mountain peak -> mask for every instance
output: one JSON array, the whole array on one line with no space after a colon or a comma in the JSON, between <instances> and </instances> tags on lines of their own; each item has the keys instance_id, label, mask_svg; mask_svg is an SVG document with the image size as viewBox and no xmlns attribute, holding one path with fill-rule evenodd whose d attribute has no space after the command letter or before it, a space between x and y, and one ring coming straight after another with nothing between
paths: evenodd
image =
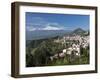
<instances>
[{"instance_id":1,"label":"mountain peak","mask_svg":"<svg viewBox=\"0 0 100 80\"><path fill-rule=\"evenodd\" d=\"M78 28L73 31L85 31L81 28Z\"/></svg>"},{"instance_id":2,"label":"mountain peak","mask_svg":"<svg viewBox=\"0 0 100 80\"><path fill-rule=\"evenodd\" d=\"M74 32L85 32L83 29L79 28L78 28L73 31Z\"/></svg>"},{"instance_id":3,"label":"mountain peak","mask_svg":"<svg viewBox=\"0 0 100 80\"><path fill-rule=\"evenodd\" d=\"M82 34L86 32L82 29L80 28L79 28L76 29L71 33L76 34Z\"/></svg>"}]
</instances>

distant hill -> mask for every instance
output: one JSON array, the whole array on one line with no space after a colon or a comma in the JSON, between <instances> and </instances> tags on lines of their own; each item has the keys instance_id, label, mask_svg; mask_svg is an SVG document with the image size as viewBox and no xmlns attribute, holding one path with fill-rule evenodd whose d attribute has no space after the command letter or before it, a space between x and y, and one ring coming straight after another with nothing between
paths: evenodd
<instances>
[{"instance_id":1,"label":"distant hill","mask_svg":"<svg viewBox=\"0 0 100 80\"><path fill-rule=\"evenodd\" d=\"M81 36L87 35L84 33L88 32L80 28L78 28L72 31L73 30L39 30L28 32L26 32L26 40L37 40L42 39L53 38L59 36L57 37L61 37L69 35L71 36L72 35L83 35Z\"/></svg>"},{"instance_id":2,"label":"distant hill","mask_svg":"<svg viewBox=\"0 0 100 80\"><path fill-rule=\"evenodd\" d=\"M65 30L35 30L37 31L26 32L26 40L36 40L48 38L52 38L58 36L60 36L58 37L65 35L63 34L67 34L73 31Z\"/></svg>"},{"instance_id":3,"label":"distant hill","mask_svg":"<svg viewBox=\"0 0 100 80\"><path fill-rule=\"evenodd\" d=\"M34 47L38 46L41 42L46 41L52 41L50 40L58 39L59 36L55 36L57 37L54 37L50 38L52 37L43 39L31 40L26 40L26 46L34 48Z\"/></svg>"},{"instance_id":4,"label":"distant hill","mask_svg":"<svg viewBox=\"0 0 100 80\"><path fill-rule=\"evenodd\" d=\"M87 32L86 31L80 28L75 29L74 32L73 30L71 34L76 35L83 35Z\"/></svg>"},{"instance_id":5,"label":"distant hill","mask_svg":"<svg viewBox=\"0 0 100 80\"><path fill-rule=\"evenodd\" d=\"M80 33L84 33L86 31L80 28L78 28L76 29L72 32L77 34Z\"/></svg>"}]
</instances>

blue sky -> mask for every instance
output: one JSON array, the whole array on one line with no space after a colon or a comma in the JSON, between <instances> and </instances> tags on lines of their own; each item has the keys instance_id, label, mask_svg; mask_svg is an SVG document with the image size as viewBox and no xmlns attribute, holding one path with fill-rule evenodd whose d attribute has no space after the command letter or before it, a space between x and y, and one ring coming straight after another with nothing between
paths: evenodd
<instances>
[{"instance_id":1,"label":"blue sky","mask_svg":"<svg viewBox=\"0 0 100 80\"><path fill-rule=\"evenodd\" d=\"M26 16L25 14L26 18L26 31L42 30L73 30L79 28L83 28L81 29L88 30L89 28L89 15L82 15L68 14L58 14L44 13L40 13L26 12Z\"/></svg>"}]
</instances>

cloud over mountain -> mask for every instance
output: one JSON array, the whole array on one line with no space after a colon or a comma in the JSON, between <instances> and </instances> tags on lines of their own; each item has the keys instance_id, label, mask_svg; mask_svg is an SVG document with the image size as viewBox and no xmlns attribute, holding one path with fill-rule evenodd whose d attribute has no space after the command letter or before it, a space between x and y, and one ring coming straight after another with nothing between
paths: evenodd
<instances>
[{"instance_id":1,"label":"cloud over mountain","mask_svg":"<svg viewBox=\"0 0 100 80\"><path fill-rule=\"evenodd\" d=\"M64 30L64 26L59 25L61 24L56 23L52 23L46 22L48 23L44 22L46 23L31 23L26 25L26 30L29 31L44 30Z\"/></svg>"},{"instance_id":2,"label":"cloud over mountain","mask_svg":"<svg viewBox=\"0 0 100 80\"><path fill-rule=\"evenodd\" d=\"M46 27L41 30L62 30L63 28L51 26L46 26Z\"/></svg>"}]
</instances>

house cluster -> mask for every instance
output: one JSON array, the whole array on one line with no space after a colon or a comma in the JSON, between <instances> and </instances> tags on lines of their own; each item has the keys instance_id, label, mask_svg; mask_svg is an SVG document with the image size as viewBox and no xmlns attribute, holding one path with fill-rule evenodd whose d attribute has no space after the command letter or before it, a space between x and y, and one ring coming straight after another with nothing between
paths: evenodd
<instances>
[{"instance_id":1,"label":"house cluster","mask_svg":"<svg viewBox=\"0 0 100 80\"><path fill-rule=\"evenodd\" d=\"M72 44L72 46L71 47L73 47L73 45L77 47L77 46L80 46L81 45L83 48L86 48L89 45L89 36L84 36L83 38L82 36L79 35L74 35L74 36L65 36L62 39L60 39L59 38L57 40L54 41L58 43L62 43L64 46L66 43ZM74 41L76 41L74 42ZM75 43L75 42L77 42Z\"/></svg>"},{"instance_id":2,"label":"house cluster","mask_svg":"<svg viewBox=\"0 0 100 80\"><path fill-rule=\"evenodd\" d=\"M50 56L50 59L53 60L59 58L63 58L67 55L72 55L80 57L81 53L80 55L80 47L87 48L89 45L89 36L80 37L82 36L78 35L75 35L77 36L65 36L61 39L58 39L54 42L58 42L56 43L60 42L64 45L66 45L66 43L71 43L71 46L67 48L63 49L61 53L58 53L53 56ZM73 40L77 42L78 43L73 42Z\"/></svg>"},{"instance_id":3,"label":"house cluster","mask_svg":"<svg viewBox=\"0 0 100 80\"><path fill-rule=\"evenodd\" d=\"M78 45L73 44L72 47L67 48L62 50L62 52L58 53L54 54L56 55L50 56L51 61L55 60L53 59L63 58L67 56L65 55L75 55L79 57L80 57L80 46Z\"/></svg>"}]
</instances>

